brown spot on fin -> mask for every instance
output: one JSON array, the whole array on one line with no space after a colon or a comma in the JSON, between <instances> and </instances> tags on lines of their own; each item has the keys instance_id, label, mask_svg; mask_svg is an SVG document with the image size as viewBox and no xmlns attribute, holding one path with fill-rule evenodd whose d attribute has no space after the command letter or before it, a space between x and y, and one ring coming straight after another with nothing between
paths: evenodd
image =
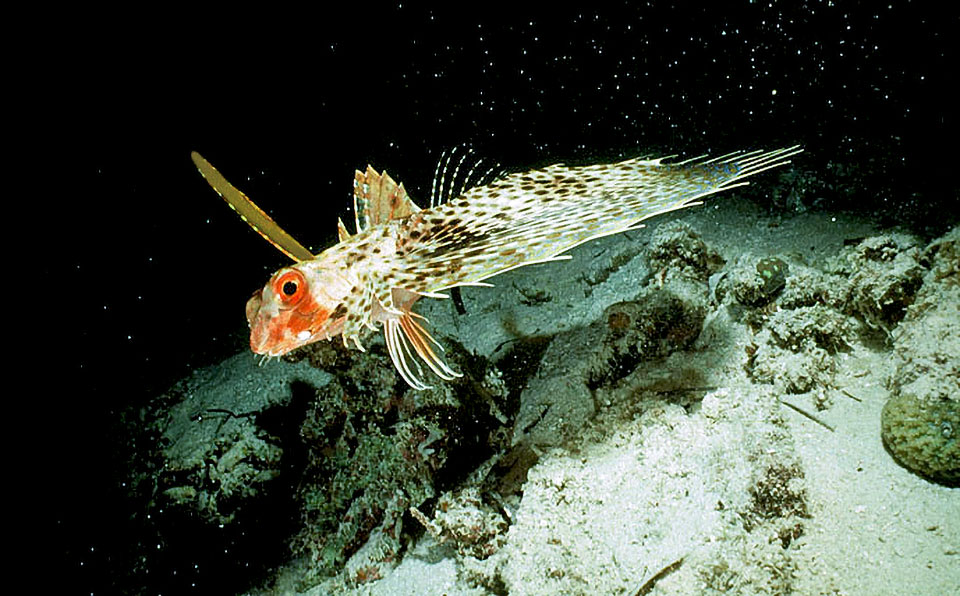
<instances>
[{"instance_id":1,"label":"brown spot on fin","mask_svg":"<svg viewBox=\"0 0 960 596\"><path fill-rule=\"evenodd\" d=\"M354 202L357 232L385 223L392 219L401 219L419 211L419 207L411 200L402 184L397 184L386 171L381 174L369 165L365 172L356 171L354 185Z\"/></svg>"}]
</instances>

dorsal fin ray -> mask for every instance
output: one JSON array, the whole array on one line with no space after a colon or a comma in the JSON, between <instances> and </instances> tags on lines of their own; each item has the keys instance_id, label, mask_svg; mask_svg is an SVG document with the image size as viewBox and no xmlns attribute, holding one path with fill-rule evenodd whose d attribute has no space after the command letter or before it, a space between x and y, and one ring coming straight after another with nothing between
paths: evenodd
<instances>
[{"instance_id":1,"label":"dorsal fin ray","mask_svg":"<svg viewBox=\"0 0 960 596\"><path fill-rule=\"evenodd\" d=\"M198 152L191 152L191 158L202 175L210 185L248 225L279 250L296 262L310 260L314 258L313 254L285 231L268 215L239 190L230 183L206 160Z\"/></svg>"},{"instance_id":2,"label":"dorsal fin ray","mask_svg":"<svg viewBox=\"0 0 960 596\"><path fill-rule=\"evenodd\" d=\"M383 224L392 219L398 219L406 217L421 210L408 195L402 183L398 185L385 170L382 174L368 165L365 172L356 171L354 185L354 208L357 233L367 229L372 226Z\"/></svg>"},{"instance_id":3,"label":"dorsal fin ray","mask_svg":"<svg viewBox=\"0 0 960 596\"><path fill-rule=\"evenodd\" d=\"M461 145L443 152L437 162L433 180L430 202L431 208L446 202L461 195L475 187L488 184L499 177L503 171L500 164L478 155L469 145Z\"/></svg>"},{"instance_id":4,"label":"dorsal fin ray","mask_svg":"<svg viewBox=\"0 0 960 596\"><path fill-rule=\"evenodd\" d=\"M344 223L341 218L338 218L337 229L338 227L338 237L340 243L348 239L351 235L348 231Z\"/></svg>"}]
</instances>

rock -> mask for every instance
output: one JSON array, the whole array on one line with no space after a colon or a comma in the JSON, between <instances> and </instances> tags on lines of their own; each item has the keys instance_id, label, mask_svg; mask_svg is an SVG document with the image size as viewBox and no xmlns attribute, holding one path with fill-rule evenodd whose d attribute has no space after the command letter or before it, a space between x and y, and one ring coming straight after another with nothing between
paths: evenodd
<instances>
[{"instance_id":1,"label":"rock","mask_svg":"<svg viewBox=\"0 0 960 596\"><path fill-rule=\"evenodd\" d=\"M739 303L745 306L754 307L764 306L773 300L783 289L786 285L789 273L789 267L784 261L776 257L768 257L757 259L754 255L746 254L739 258L731 268L728 279L721 289L718 297L721 301L728 287Z\"/></svg>"},{"instance_id":2,"label":"rock","mask_svg":"<svg viewBox=\"0 0 960 596\"><path fill-rule=\"evenodd\" d=\"M881 432L885 446L899 463L914 472L936 482L953 487L960 486L960 401L946 397L939 397L936 389L928 387L929 383L921 380L891 397L883 408L881 419Z\"/></svg>"},{"instance_id":3,"label":"rock","mask_svg":"<svg viewBox=\"0 0 960 596\"><path fill-rule=\"evenodd\" d=\"M544 354L537 373L529 381L523 392L514 432L514 445L523 440L542 445L557 445L575 434L595 415L594 391L600 387L613 385L631 373L644 362L665 357L672 353L689 347L701 332L707 311L706 284L679 276L671 276L662 287L646 286L636 300L614 304L607 308L601 320L589 326L562 333L553 339Z\"/></svg>"},{"instance_id":4,"label":"rock","mask_svg":"<svg viewBox=\"0 0 960 596\"><path fill-rule=\"evenodd\" d=\"M789 393L802 393L830 385L836 370L835 355L839 352L849 350L853 335L853 329L847 316L828 306L815 305L777 311L757 321L763 326L756 335L753 352L746 368L752 379L757 382L770 383Z\"/></svg>"},{"instance_id":5,"label":"rock","mask_svg":"<svg viewBox=\"0 0 960 596\"><path fill-rule=\"evenodd\" d=\"M659 226L651 237L651 245L648 251L648 261L651 270L660 275L668 271L673 275L677 275L690 279L704 282L724 264L723 259L715 249L705 243L699 233L688 224L681 221L675 221Z\"/></svg>"},{"instance_id":6,"label":"rock","mask_svg":"<svg viewBox=\"0 0 960 596\"><path fill-rule=\"evenodd\" d=\"M890 331L903 319L907 309L915 301L915 296L923 281L924 270L919 261L920 252L913 238L899 233L869 238L863 241L849 257L854 266L854 272L850 279L846 300L848 312L860 318L871 327Z\"/></svg>"},{"instance_id":7,"label":"rock","mask_svg":"<svg viewBox=\"0 0 960 596\"><path fill-rule=\"evenodd\" d=\"M900 326L894 350L898 363L889 380L891 396L881 412L881 432L884 444L896 461L908 469L930 480L950 486L960 486L960 323L960 285L958 281L956 260L957 248L960 243L960 227L933 243L927 252L931 259L930 270L925 276L923 285Z\"/></svg>"}]
</instances>

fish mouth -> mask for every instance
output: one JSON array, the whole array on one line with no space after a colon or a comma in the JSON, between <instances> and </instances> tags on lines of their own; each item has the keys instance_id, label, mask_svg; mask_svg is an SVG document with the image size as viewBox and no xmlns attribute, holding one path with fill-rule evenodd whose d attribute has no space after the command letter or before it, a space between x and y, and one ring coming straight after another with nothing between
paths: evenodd
<instances>
[{"instance_id":1,"label":"fish mouth","mask_svg":"<svg viewBox=\"0 0 960 596\"><path fill-rule=\"evenodd\" d=\"M284 346L286 342L282 332L283 326L276 316L261 310L263 303L261 293L257 292L248 301L246 307L246 314L250 331L250 338L249 343L251 351L259 355L263 355L272 357L284 355L293 348Z\"/></svg>"},{"instance_id":2,"label":"fish mouth","mask_svg":"<svg viewBox=\"0 0 960 596\"><path fill-rule=\"evenodd\" d=\"M259 341L251 335L250 348L253 353L260 355L274 356L279 355L274 353L269 349L265 346L263 341Z\"/></svg>"},{"instance_id":3,"label":"fish mouth","mask_svg":"<svg viewBox=\"0 0 960 596\"><path fill-rule=\"evenodd\" d=\"M270 325L258 324L251 328L250 343L250 347L253 352L257 354L271 356L282 356L293 349L283 345L282 338L273 337L270 331Z\"/></svg>"},{"instance_id":4,"label":"fish mouth","mask_svg":"<svg viewBox=\"0 0 960 596\"><path fill-rule=\"evenodd\" d=\"M256 354L273 356L277 355L267 346L269 338L268 337L264 337L252 330L250 338L250 350Z\"/></svg>"},{"instance_id":5,"label":"fish mouth","mask_svg":"<svg viewBox=\"0 0 960 596\"><path fill-rule=\"evenodd\" d=\"M289 348L277 346L269 347L264 345L263 342L256 344L253 339L250 341L251 351L255 354L272 357L279 357L285 355L296 348Z\"/></svg>"},{"instance_id":6,"label":"fish mouth","mask_svg":"<svg viewBox=\"0 0 960 596\"><path fill-rule=\"evenodd\" d=\"M279 338L274 335L270 330L276 326L271 325L271 321L259 316L254 316L250 321L250 348L254 353L262 355L275 356L281 355L286 352L280 346Z\"/></svg>"},{"instance_id":7,"label":"fish mouth","mask_svg":"<svg viewBox=\"0 0 960 596\"><path fill-rule=\"evenodd\" d=\"M303 330L296 334L291 328L291 317L283 314L279 316L266 317L260 315L253 321L250 331L250 348L254 353L273 357L282 356L306 344L316 341L315 332L311 329ZM294 329L299 325L293 324Z\"/></svg>"}]
</instances>

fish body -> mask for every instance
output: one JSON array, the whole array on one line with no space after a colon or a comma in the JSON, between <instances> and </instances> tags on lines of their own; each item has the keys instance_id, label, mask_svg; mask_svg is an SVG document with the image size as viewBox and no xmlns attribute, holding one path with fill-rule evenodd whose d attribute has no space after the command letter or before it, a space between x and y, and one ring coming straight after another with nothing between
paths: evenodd
<instances>
[{"instance_id":1,"label":"fish body","mask_svg":"<svg viewBox=\"0 0 960 596\"><path fill-rule=\"evenodd\" d=\"M768 151L740 152L717 158L665 164L666 158L628 160L617 163L574 167L561 164L509 175L466 190L448 202L421 210L386 172L380 173L370 167L354 176L356 233L351 235L339 221L340 242L315 256L293 240L248 199L228 183L197 153L193 159L213 187L256 229L297 263L276 272L264 288L246 304L251 333L251 349L256 353L275 357L307 344L341 335L344 342L362 350L361 333L382 327L392 361L405 381L417 390L428 387L421 362L446 381L458 376L436 352L443 349L426 331L411 308L420 297L446 298L442 291L456 286L485 285L488 278L521 266L569 258L562 254L583 242L636 228L645 219L700 203L701 198L747 183L743 179L786 163L803 149L792 147Z\"/></svg>"}]
</instances>

